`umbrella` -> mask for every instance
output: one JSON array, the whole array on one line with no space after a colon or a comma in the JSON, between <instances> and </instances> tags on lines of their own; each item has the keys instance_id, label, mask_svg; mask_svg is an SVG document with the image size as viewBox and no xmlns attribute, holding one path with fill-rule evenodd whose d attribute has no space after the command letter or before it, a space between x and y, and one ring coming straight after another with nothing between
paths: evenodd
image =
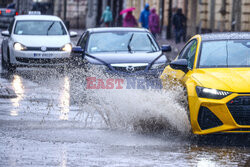
<instances>
[{"instance_id":1,"label":"umbrella","mask_svg":"<svg viewBox=\"0 0 250 167\"><path fill-rule=\"evenodd\" d=\"M121 15L125 13L130 12L136 9L135 7L130 7L132 8L128 8L121 11L120 14Z\"/></svg>"}]
</instances>

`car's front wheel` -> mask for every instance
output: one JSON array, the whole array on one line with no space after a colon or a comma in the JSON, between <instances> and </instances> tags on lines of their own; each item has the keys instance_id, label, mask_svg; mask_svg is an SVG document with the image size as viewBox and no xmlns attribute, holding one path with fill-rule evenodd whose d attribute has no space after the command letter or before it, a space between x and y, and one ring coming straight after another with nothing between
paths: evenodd
<instances>
[{"instance_id":1,"label":"car's front wheel","mask_svg":"<svg viewBox=\"0 0 250 167\"><path fill-rule=\"evenodd\" d=\"M15 66L11 64L10 59L10 53L8 48L7 57L7 61L3 61L4 64L3 68L4 67L6 69L8 70L6 71L12 72L16 70L16 67ZM3 60L3 56L2 59Z\"/></svg>"},{"instance_id":2,"label":"car's front wheel","mask_svg":"<svg viewBox=\"0 0 250 167\"><path fill-rule=\"evenodd\" d=\"M3 53L4 55L3 50L3 44L1 47L1 64L3 69L6 69L6 63L3 57Z\"/></svg>"}]
</instances>

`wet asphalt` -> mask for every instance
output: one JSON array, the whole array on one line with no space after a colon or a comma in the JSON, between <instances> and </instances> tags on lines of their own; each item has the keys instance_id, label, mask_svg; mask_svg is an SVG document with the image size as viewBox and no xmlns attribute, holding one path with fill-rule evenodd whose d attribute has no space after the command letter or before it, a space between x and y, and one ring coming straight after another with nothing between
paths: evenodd
<instances>
[{"instance_id":1,"label":"wet asphalt","mask_svg":"<svg viewBox=\"0 0 250 167\"><path fill-rule=\"evenodd\" d=\"M200 137L192 135L189 131L188 119L185 115L185 110L176 104L172 97L179 98L177 93L170 92L164 93L159 90L113 90L109 91L95 90L86 90L86 76L93 76L95 73L87 73L81 68L68 69L63 72L52 68L18 68L13 74L1 69L0 84L12 87L17 96L16 98L0 98L0 166L6 167L53 166L69 167L84 166L202 166L250 166L250 135L227 135L223 134ZM152 117L165 119L158 119L146 129L136 130L135 126L142 119L146 120ZM154 129L156 123L160 128Z\"/></svg>"}]
</instances>

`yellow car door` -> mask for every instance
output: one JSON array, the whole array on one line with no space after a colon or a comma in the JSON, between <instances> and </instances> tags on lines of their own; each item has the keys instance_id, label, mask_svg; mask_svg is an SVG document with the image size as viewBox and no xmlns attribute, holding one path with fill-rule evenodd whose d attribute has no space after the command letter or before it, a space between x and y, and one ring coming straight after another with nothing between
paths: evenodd
<instances>
[{"instance_id":1,"label":"yellow car door","mask_svg":"<svg viewBox=\"0 0 250 167\"><path fill-rule=\"evenodd\" d=\"M195 38L193 38L187 43L180 53L176 60L180 60L185 59L187 60L187 67L189 71L186 71L186 74L184 71L180 70L176 70L174 69L169 65L165 68L160 78L161 78L164 89L165 88L170 85L177 84L179 83L184 84L188 77L189 76L190 76L194 67L195 57L196 56L198 40Z\"/></svg>"}]
</instances>

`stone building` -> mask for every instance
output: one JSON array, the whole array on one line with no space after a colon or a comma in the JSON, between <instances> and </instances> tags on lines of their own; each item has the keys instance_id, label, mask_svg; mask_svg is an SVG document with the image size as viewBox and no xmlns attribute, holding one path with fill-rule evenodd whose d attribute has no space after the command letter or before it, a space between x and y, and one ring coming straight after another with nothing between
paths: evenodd
<instances>
[{"instance_id":1,"label":"stone building","mask_svg":"<svg viewBox=\"0 0 250 167\"><path fill-rule=\"evenodd\" d=\"M172 18L177 8L182 8L184 13L187 17L187 36L189 37L197 33L220 31L250 31L250 0L13 0L13 2L17 3L19 13L24 13L30 10L34 7L34 3L39 3L43 6L46 6L44 10L44 14L53 14L59 16L73 28L86 28L102 26L100 23L102 12L105 10L106 6L110 6L113 14L113 20L112 26L121 26L123 17L119 14L121 10L130 7L135 7L136 9L134 12L135 17L139 20L140 13L144 8L145 4L149 3L151 8L155 7L160 17L163 37L173 38L173 34ZM5 5L12 0L2 0L0 4Z\"/></svg>"},{"instance_id":2,"label":"stone building","mask_svg":"<svg viewBox=\"0 0 250 167\"><path fill-rule=\"evenodd\" d=\"M124 4L124 0L88 0L88 7L86 21L86 28L98 27L102 26L104 26L100 24L102 14L106 7L106 6L110 6L113 15L113 19L112 26L121 26L122 24L122 16L119 14L122 9L126 7Z\"/></svg>"},{"instance_id":3,"label":"stone building","mask_svg":"<svg viewBox=\"0 0 250 167\"><path fill-rule=\"evenodd\" d=\"M167 32L167 38L172 37L173 32L173 28L171 24L171 20L177 8L182 8L184 13L187 17L187 36L190 37L197 33L211 32L220 31L250 31L250 11L249 13L250 5L250 0L135 0L125 0L126 7L134 7L138 8L133 12L137 19L139 19L140 12L143 10L145 3L149 3L151 7L155 7L161 19L162 30Z\"/></svg>"},{"instance_id":4,"label":"stone building","mask_svg":"<svg viewBox=\"0 0 250 167\"><path fill-rule=\"evenodd\" d=\"M54 4L54 10L53 14L58 16L62 19L67 23L68 23L71 28L85 28L86 26L86 18L88 9L88 0L52 0L54 1L53 6Z\"/></svg>"},{"instance_id":5,"label":"stone building","mask_svg":"<svg viewBox=\"0 0 250 167\"><path fill-rule=\"evenodd\" d=\"M172 36L172 30L171 19L173 15L177 8L182 8L185 14L186 12L187 14L187 4L186 6L187 1L183 0L135 0L126 0L125 3L126 8L131 7L136 7L136 9L133 13L139 21L140 13L144 8L144 7L147 2L150 6L150 8L155 8L160 18L161 22L162 32L166 32L168 34L163 34L163 37L168 36L166 37L171 38Z\"/></svg>"},{"instance_id":6,"label":"stone building","mask_svg":"<svg viewBox=\"0 0 250 167\"><path fill-rule=\"evenodd\" d=\"M218 32L227 31L250 31L250 14L249 10L250 6L250 0L196 0L192 0L188 7L188 33L190 36L196 33L211 32L220 31Z\"/></svg>"}]
</instances>

